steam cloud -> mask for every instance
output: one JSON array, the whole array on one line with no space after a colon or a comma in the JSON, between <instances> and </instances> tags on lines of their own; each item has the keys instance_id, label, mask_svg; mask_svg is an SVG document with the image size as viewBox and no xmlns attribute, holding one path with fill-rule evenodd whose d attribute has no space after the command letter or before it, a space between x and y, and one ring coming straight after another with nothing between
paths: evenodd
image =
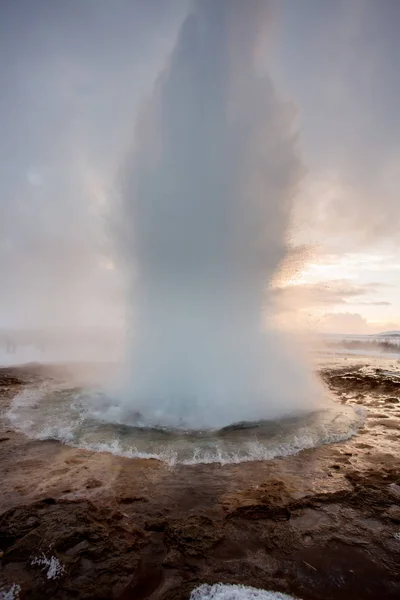
<instances>
[{"instance_id":1,"label":"steam cloud","mask_svg":"<svg viewBox=\"0 0 400 600\"><path fill-rule=\"evenodd\" d=\"M263 319L271 310L267 286L286 254L286 240L293 197L302 170L289 108L280 100L268 75L261 75L256 65L257 47L263 27L268 23L268 3L258 0L245 5L241 0L199 0L183 24L168 67L157 83L154 95L139 121L135 150L128 163L121 205L122 224L118 234L123 265L130 278L132 332L125 390L126 406L139 412L151 423L198 428L223 426L236 421L270 418L311 406L316 396L313 379L279 334L263 330Z\"/></svg>"}]
</instances>

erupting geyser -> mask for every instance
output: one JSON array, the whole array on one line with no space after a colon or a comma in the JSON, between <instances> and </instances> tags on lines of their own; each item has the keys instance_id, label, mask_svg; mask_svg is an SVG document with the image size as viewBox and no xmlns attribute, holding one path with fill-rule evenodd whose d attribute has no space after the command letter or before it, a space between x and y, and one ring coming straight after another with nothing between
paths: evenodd
<instances>
[{"instance_id":1,"label":"erupting geyser","mask_svg":"<svg viewBox=\"0 0 400 600\"><path fill-rule=\"evenodd\" d=\"M267 286L284 257L292 199L301 171L289 109L278 97L269 77L257 68L256 54L268 26L268 3L263 0L198 0L183 24L168 67L158 81L152 99L139 119L135 148L129 160L122 194L120 244L123 263L130 275L132 329L126 369L124 395L127 409L147 424L200 429L281 416L311 407L319 391L310 372L303 366L280 334L265 329L265 318L272 309Z\"/></svg>"}]
</instances>

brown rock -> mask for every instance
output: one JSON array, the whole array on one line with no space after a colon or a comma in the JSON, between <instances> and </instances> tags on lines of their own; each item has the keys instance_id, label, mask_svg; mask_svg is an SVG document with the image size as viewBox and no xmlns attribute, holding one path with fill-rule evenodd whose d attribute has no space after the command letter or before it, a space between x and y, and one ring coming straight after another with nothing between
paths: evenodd
<instances>
[{"instance_id":1,"label":"brown rock","mask_svg":"<svg viewBox=\"0 0 400 600\"><path fill-rule=\"evenodd\" d=\"M400 506L396 505L393 505L389 507L389 508L383 515L383 516L388 518L392 521L396 523L400 523Z\"/></svg>"},{"instance_id":2,"label":"brown rock","mask_svg":"<svg viewBox=\"0 0 400 600\"><path fill-rule=\"evenodd\" d=\"M167 526L167 521L164 519L156 519L154 520L146 521L145 524L145 530L150 531L160 532L165 531L165 530Z\"/></svg>"},{"instance_id":3,"label":"brown rock","mask_svg":"<svg viewBox=\"0 0 400 600\"><path fill-rule=\"evenodd\" d=\"M5 553L2 562L1 584L5 587L17 582L28 598L65 598L76 597L81 599L92 598L111 598L114 587L125 584L132 578L139 561L139 551L144 543L144 532L129 521L123 528L120 521L114 521L112 511L98 509L89 501L54 500L53 502L38 502L30 505L20 506L5 513L0 518L0 545ZM43 555L48 558L55 557L64 567L62 589L56 592L58 581L48 579L44 570L30 568L32 557Z\"/></svg>"},{"instance_id":4,"label":"brown rock","mask_svg":"<svg viewBox=\"0 0 400 600\"><path fill-rule=\"evenodd\" d=\"M219 525L216 525L211 518L204 516L191 516L186 519L168 523L164 535L164 543L169 550L177 550L183 554L190 556L203 555L207 555L212 547L218 542L223 539L224 535Z\"/></svg>"},{"instance_id":5,"label":"brown rock","mask_svg":"<svg viewBox=\"0 0 400 600\"><path fill-rule=\"evenodd\" d=\"M177 550L175 549L171 549L167 554L162 562L162 566L168 568L178 568L182 567L184 561L183 560L182 554Z\"/></svg>"},{"instance_id":6,"label":"brown rock","mask_svg":"<svg viewBox=\"0 0 400 600\"><path fill-rule=\"evenodd\" d=\"M86 489L93 489L97 488L102 487L102 483L101 481L94 478L89 478L91 479L87 480L86 485L85 484Z\"/></svg>"}]
</instances>

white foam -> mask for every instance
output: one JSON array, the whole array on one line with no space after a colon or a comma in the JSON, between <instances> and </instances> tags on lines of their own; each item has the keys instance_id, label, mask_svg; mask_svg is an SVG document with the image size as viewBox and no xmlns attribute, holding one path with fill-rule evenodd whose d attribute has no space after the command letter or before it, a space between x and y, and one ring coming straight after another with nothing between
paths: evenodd
<instances>
[{"instance_id":1,"label":"white foam","mask_svg":"<svg viewBox=\"0 0 400 600\"><path fill-rule=\"evenodd\" d=\"M292 442L272 447L268 447L259 442L252 442L244 445L244 448L237 452L225 452L220 448L216 448L209 452L200 450L194 453L192 458L182 460L181 463L188 465L217 463L221 465L234 464L247 462L271 460L278 457L292 456L306 450L327 444L335 443L348 440L356 434L356 428L353 428L344 433L328 435L321 438L314 437L306 434L302 437L295 437Z\"/></svg>"},{"instance_id":2,"label":"white foam","mask_svg":"<svg viewBox=\"0 0 400 600\"><path fill-rule=\"evenodd\" d=\"M84 449L89 451L109 453L118 456L134 459L155 459L173 466L177 464L191 465L202 464L212 464L216 463L221 465L236 464L247 462L271 460L278 457L292 456L306 450L326 444L335 443L349 439L358 432L355 427L342 434L333 434L320 439L314 438L310 435L306 435L302 438L297 437L290 443L280 445L273 447L268 447L259 442L244 444L242 448L235 452L224 451L222 447L217 446L211 450L195 449L191 457L179 460L177 451L171 446L160 452L148 452L139 450L135 446L131 446L127 449L123 449L118 439L107 442L86 442L82 440L78 442L74 441L74 434L72 429L67 427L46 427L36 434L25 432L23 427L16 428L32 439L45 440L50 439L59 441L72 447Z\"/></svg>"},{"instance_id":3,"label":"white foam","mask_svg":"<svg viewBox=\"0 0 400 600\"><path fill-rule=\"evenodd\" d=\"M61 563L57 557L53 556L47 557L43 552L40 556L34 557L31 561L31 565L35 566L39 566L43 571L47 569L46 575L48 580L52 580L60 578L65 572L65 567Z\"/></svg>"},{"instance_id":4,"label":"white foam","mask_svg":"<svg viewBox=\"0 0 400 600\"><path fill-rule=\"evenodd\" d=\"M17 600L19 599L19 595L21 591L21 587L17 584L12 584L9 589L7 589L3 587L0 591L0 600Z\"/></svg>"},{"instance_id":5,"label":"white foam","mask_svg":"<svg viewBox=\"0 0 400 600\"><path fill-rule=\"evenodd\" d=\"M13 409L17 410L21 408L33 407L42 399L44 391L40 386L35 388L27 388L20 392L13 398L12 407Z\"/></svg>"},{"instance_id":6,"label":"white foam","mask_svg":"<svg viewBox=\"0 0 400 600\"><path fill-rule=\"evenodd\" d=\"M121 435L117 428L111 429L107 427L111 424L98 418L96 405L102 402L102 397L93 396L91 392L81 394L67 388L55 388L51 384L35 389L25 390L15 397L7 414L8 419L13 428L32 439L43 440L57 440L67 445L97 452L104 452L128 458L155 459L173 466L179 463L188 465L217 463L223 465L254 461L272 460L277 457L294 455L302 451L323 445L347 440L355 434L364 421L365 411L358 407L345 415L339 406L311 425L299 421L297 428L283 438L279 434L272 437L264 433L261 428L244 433L240 438L219 437L217 433L209 432L206 437L192 437L182 432L178 435L165 431L165 438L156 439L159 433L139 428L126 435ZM55 395L58 390L62 392L60 396Z\"/></svg>"},{"instance_id":7,"label":"white foam","mask_svg":"<svg viewBox=\"0 0 400 600\"><path fill-rule=\"evenodd\" d=\"M172 448L167 450L163 453L156 453L140 451L136 447L132 446L128 449L123 449L117 439L111 442L88 443L78 444L73 443L68 445L85 449L91 451L108 453L126 458L147 459L152 459L167 463L170 466L175 466L178 462L177 453Z\"/></svg>"},{"instance_id":8,"label":"white foam","mask_svg":"<svg viewBox=\"0 0 400 600\"><path fill-rule=\"evenodd\" d=\"M228 585L220 584L210 585L204 584L192 591L190 596L190 600L297 600L293 597L279 592L273 592L241 585Z\"/></svg>"}]
</instances>

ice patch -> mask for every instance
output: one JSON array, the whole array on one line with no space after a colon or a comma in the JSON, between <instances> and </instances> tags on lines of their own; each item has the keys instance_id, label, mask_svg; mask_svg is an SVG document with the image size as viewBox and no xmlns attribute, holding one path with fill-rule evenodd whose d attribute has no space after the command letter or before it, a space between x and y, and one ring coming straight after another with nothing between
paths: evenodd
<instances>
[{"instance_id":1,"label":"ice patch","mask_svg":"<svg viewBox=\"0 0 400 600\"><path fill-rule=\"evenodd\" d=\"M263 590L251 587L247 587L242 585L228 585L220 584L210 585L204 584L192 591L191 595L189 600L297 600L293 597L282 593Z\"/></svg>"},{"instance_id":2,"label":"ice patch","mask_svg":"<svg viewBox=\"0 0 400 600\"><path fill-rule=\"evenodd\" d=\"M47 579L52 580L60 578L64 574L65 570L64 566L60 562L57 557L52 556L48 558L43 552L41 556L35 557L31 561L31 566L40 566L42 571L44 571L47 569L47 574L46 572Z\"/></svg>"},{"instance_id":3,"label":"ice patch","mask_svg":"<svg viewBox=\"0 0 400 600\"><path fill-rule=\"evenodd\" d=\"M21 592L21 587L17 584L12 584L10 588L7 591L7 589L3 587L0 591L0 600L18 600L20 592Z\"/></svg>"}]
</instances>

